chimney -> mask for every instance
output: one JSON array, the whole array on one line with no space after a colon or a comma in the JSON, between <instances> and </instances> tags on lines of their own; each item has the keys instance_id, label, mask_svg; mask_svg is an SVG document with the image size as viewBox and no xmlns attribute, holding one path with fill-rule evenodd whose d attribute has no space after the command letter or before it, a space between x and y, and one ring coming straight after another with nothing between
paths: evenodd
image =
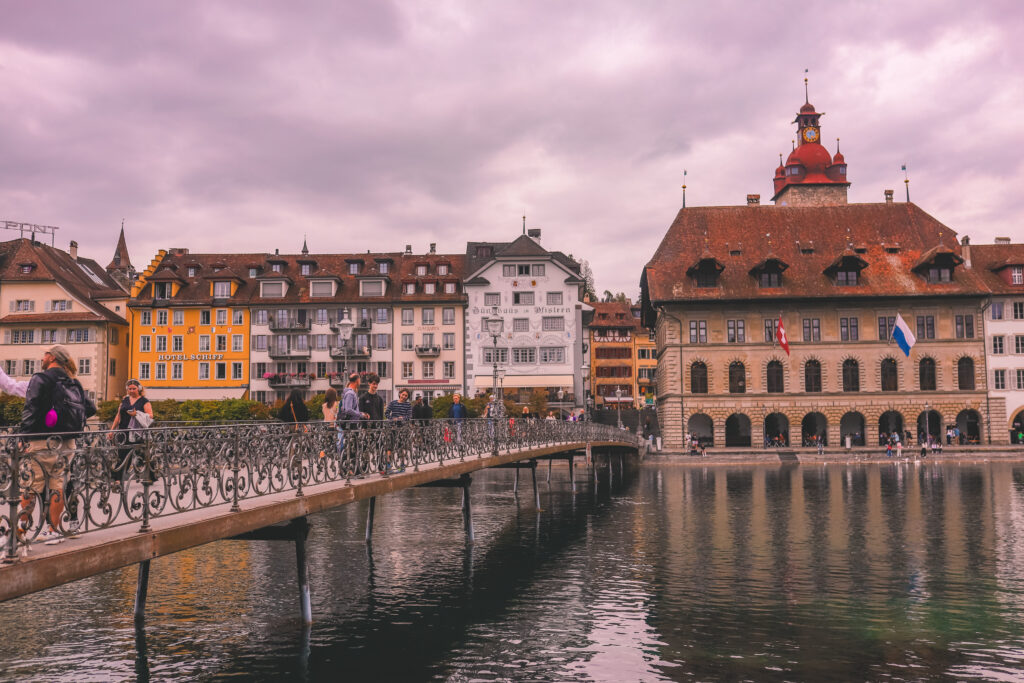
<instances>
[{"instance_id":1,"label":"chimney","mask_svg":"<svg viewBox=\"0 0 1024 683\"><path fill-rule=\"evenodd\" d=\"M527 235L535 241L535 242L540 243L541 239L541 229L536 228L532 228L527 230Z\"/></svg>"},{"instance_id":2,"label":"chimney","mask_svg":"<svg viewBox=\"0 0 1024 683\"><path fill-rule=\"evenodd\" d=\"M887 204L893 204L893 199L894 191L890 189L884 190L885 202Z\"/></svg>"},{"instance_id":3,"label":"chimney","mask_svg":"<svg viewBox=\"0 0 1024 683\"><path fill-rule=\"evenodd\" d=\"M69 247L69 254L73 260L77 261L78 255L78 245L77 241L71 240Z\"/></svg>"},{"instance_id":4,"label":"chimney","mask_svg":"<svg viewBox=\"0 0 1024 683\"><path fill-rule=\"evenodd\" d=\"M995 244L1002 244L1006 245L1011 244L1011 238L1007 237L996 237L994 241Z\"/></svg>"},{"instance_id":5,"label":"chimney","mask_svg":"<svg viewBox=\"0 0 1024 683\"><path fill-rule=\"evenodd\" d=\"M279 249L275 248L275 255L279 255Z\"/></svg>"},{"instance_id":6,"label":"chimney","mask_svg":"<svg viewBox=\"0 0 1024 683\"><path fill-rule=\"evenodd\" d=\"M429 248L429 253L431 254L435 254L436 252L436 243L430 243Z\"/></svg>"},{"instance_id":7,"label":"chimney","mask_svg":"<svg viewBox=\"0 0 1024 683\"><path fill-rule=\"evenodd\" d=\"M405 254L407 255L411 255L412 253L412 249L411 245L407 244L406 246L405 244Z\"/></svg>"},{"instance_id":8,"label":"chimney","mask_svg":"<svg viewBox=\"0 0 1024 683\"><path fill-rule=\"evenodd\" d=\"M970 238L966 234L961 241L961 251L965 269L971 269L972 265L971 260L971 255Z\"/></svg>"},{"instance_id":9,"label":"chimney","mask_svg":"<svg viewBox=\"0 0 1024 683\"><path fill-rule=\"evenodd\" d=\"M755 206L760 205L760 194L747 194L746 197L747 201L747 205L751 206Z\"/></svg>"}]
</instances>

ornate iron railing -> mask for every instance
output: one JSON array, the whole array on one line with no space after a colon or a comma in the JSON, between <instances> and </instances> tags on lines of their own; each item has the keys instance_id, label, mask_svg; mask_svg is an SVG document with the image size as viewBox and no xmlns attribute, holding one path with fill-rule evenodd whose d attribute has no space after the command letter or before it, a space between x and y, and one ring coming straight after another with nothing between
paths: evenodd
<instances>
[{"instance_id":1,"label":"ornate iron railing","mask_svg":"<svg viewBox=\"0 0 1024 683\"><path fill-rule=\"evenodd\" d=\"M298 425L264 422L162 426L141 430L92 430L76 435L26 435L0 434L0 555L12 560L34 542L59 542L67 537L121 525L139 524L139 531L149 531L151 519L228 503L235 511L247 499L292 490L301 497L304 487L376 476L387 477L430 464L562 444L607 441L634 443L635 436L613 427L589 422L484 418L414 422L303 423Z\"/></svg>"}]
</instances>

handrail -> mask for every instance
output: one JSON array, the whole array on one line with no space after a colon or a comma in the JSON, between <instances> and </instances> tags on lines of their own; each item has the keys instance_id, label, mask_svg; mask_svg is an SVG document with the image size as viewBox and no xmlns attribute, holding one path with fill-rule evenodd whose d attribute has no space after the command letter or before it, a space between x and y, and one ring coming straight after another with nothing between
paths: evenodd
<instances>
[{"instance_id":1,"label":"handrail","mask_svg":"<svg viewBox=\"0 0 1024 683\"><path fill-rule=\"evenodd\" d=\"M237 510L240 501L290 490L301 496L304 487L380 474L384 477L428 464L483 457L501 452L526 451L555 445L601 441L638 445L634 434L598 423L509 418L378 422L302 423L261 422L168 424L137 430L88 429L78 434L0 434L0 547L9 559L38 538L46 527L51 506L62 503L46 487L62 480L67 504L53 528L60 537L138 523L140 531L148 531L151 519L226 504ZM10 533L17 519L18 534Z\"/></svg>"}]
</instances>

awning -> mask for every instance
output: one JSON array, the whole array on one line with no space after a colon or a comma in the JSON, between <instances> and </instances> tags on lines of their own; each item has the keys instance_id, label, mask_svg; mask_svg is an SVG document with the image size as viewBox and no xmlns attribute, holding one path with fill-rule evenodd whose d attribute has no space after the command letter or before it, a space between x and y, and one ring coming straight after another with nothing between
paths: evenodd
<instances>
[{"instance_id":1,"label":"awning","mask_svg":"<svg viewBox=\"0 0 1024 683\"><path fill-rule=\"evenodd\" d=\"M574 375L506 375L498 384L504 388L537 387L560 387L571 390L574 384ZM489 374L475 376L473 382L474 388L492 388L493 375Z\"/></svg>"}]
</instances>

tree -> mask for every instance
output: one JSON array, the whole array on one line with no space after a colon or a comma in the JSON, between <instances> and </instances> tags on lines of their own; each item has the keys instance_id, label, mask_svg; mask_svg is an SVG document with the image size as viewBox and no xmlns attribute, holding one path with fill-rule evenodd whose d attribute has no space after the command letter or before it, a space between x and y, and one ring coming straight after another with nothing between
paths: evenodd
<instances>
[{"instance_id":1,"label":"tree","mask_svg":"<svg viewBox=\"0 0 1024 683\"><path fill-rule=\"evenodd\" d=\"M548 409L548 397L547 390L539 387L532 390L528 404L531 413L542 418L546 416Z\"/></svg>"},{"instance_id":2,"label":"tree","mask_svg":"<svg viewBox=\"0 0 1024 683\"><path fill-rule=\"evenodd\" d=\"M597 301L597 296L594 281L594 276L588 261L584 259L578 261L580 265L580 278L584 281L583 290L583 297L589 296L592 301ZM571 253L568 258L575 260Z\"/></svg>"}]
</instances>

